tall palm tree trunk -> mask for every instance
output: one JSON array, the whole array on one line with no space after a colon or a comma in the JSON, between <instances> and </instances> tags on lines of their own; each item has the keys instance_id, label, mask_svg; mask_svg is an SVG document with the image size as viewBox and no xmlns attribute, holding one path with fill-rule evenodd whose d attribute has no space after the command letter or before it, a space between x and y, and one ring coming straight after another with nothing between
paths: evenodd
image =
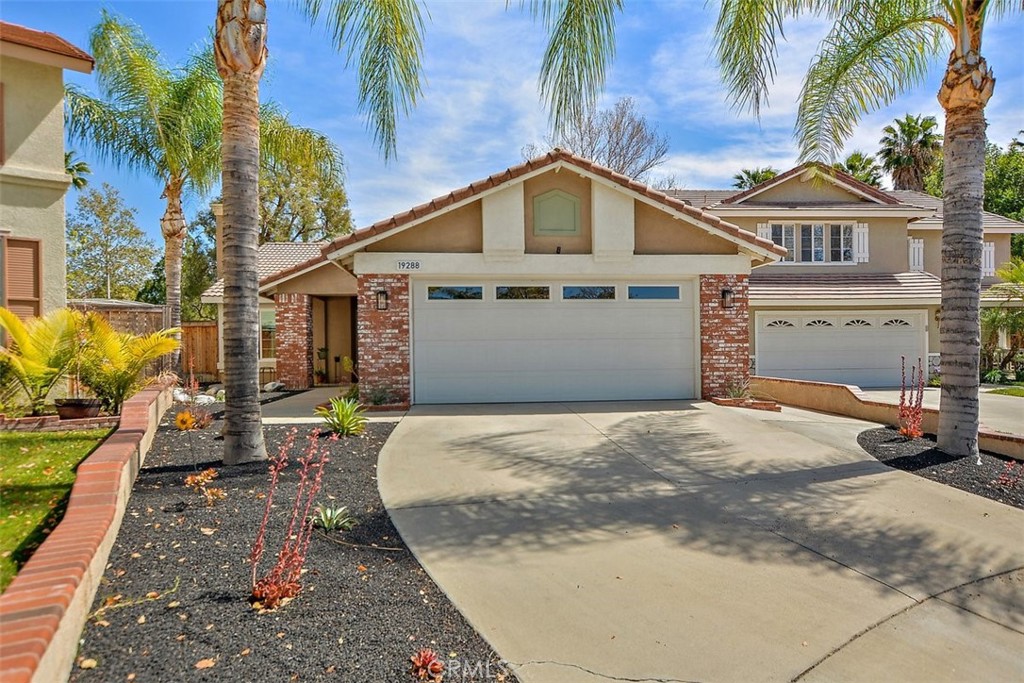
<instances>
[{"instance_id":1,"label":"tall palm tree trunk","mask_svg":"<svg viewBox=\"0 0 1024 683\"><path fill-rule=\"evenodd\" d=\"M938 98L946 112L943 195L942 266L940 340L942 382L938 445L941 450L959 456L977 456L979 419L980 309L981 267L983 244L982 216L986 135L985 106L993 91L994 79L983 58L974 49L962 50L957 46L953 51ZM971 39L974 27L969 19L961 29ZM980 31L978 27L978 42L968 40L971 47L980 44Z\"/></svg>"},{"instance_id":2,"label":"tall palm tree trunk","mask_svg":"<svg viewBox=\"0 0 1024 683\"><path fill-rule=\"evenodd\" d=\"M259 332L258 282L256 258L258 244L259 100L258 89L266 58L265 37L265 0L219 0L215 48L218 70L224 82L224 103L222 149L222 180L224 219L224 307L225 435L223 461L227 466L267 458L262 428L259 395L258 352Z\"/></svg>"},{"instance_id":3,"label":"tall palm tree trunk","mask_svg":"<svg viewBox=\"0 0 1024 683\"><path fill-rule=\"evenodd\" d=\"M165 284L166 288L165 301L170 310L170 318L169 327L180 328L181 322L181 282L183 245L187 229L182 207L182 180L176 180L168 183L162 196L166 201L166 208L161 220L161 229L165 244ZM170 365L173 370L181 372L180 350L176 348L170 358ZM180 344L180 332L175 335Z\"/></svg>"}]
</instances>

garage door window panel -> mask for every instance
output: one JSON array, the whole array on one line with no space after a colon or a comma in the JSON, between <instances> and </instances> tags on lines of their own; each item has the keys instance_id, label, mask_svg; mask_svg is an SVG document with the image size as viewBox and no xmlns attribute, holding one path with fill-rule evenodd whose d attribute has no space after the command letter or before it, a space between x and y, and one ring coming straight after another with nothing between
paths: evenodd
<instances>
[{"instance_id":1,"label":"garage door window panel","mask_svg":"<svg viewBox=\"0 0 1024 683\"><path fill-rule=\"evenodd\" d=\"M524 301L528 300L541 301L549 301L551 297L549 286L496 286L496 299L503 301Z\"/></svg>"},{"instance_id":2,"label":"garage door window panel","mask_svg":"<svg viewBox=\"0 0 1024 683\"><path fill-rule=\"evenodd\" d=\"M584 301L607 300L616 300L615 285L596 285L590 286L572 285L572 286L562 286L562 296L563 300L580 300Z\"/></svg>"},{"instance_id":3,"label":"garage door window panel","mask_svg":"<svg viewBox=\"0 0 1024 683\"><path fill-rule=\"evenodd\" d=\"M628 288L628 300L679 300L680 296L680 288L676 286L648 285L630 285Z\"/></svg>"},{"instance_id":4,"label":"garage door window panel","mask_svg":"<svg viewBox=\"0 0 1024 683\"><path fill-rule=\"evenodd\" d=\"M427 291L428 295L428 300L435 301L478 300L483 300L483 286L452 286L430 286Z\"/></svg>"}]
</instances>

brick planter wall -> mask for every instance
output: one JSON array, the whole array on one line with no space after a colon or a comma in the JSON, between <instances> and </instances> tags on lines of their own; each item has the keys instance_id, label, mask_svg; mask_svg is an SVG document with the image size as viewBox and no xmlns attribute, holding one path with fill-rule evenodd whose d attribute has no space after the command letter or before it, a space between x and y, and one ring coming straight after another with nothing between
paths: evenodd
<instances>
[{"instance_id":1,"label":"brick planter wall","mask_svg":"<svg viewBox=\"0 0 1024 683\"><path fill-rule=\"evenodd\" d=\"M749 332L748 275L701 275L700 280L701 397L708 400L713 396L723 396L728 385L746 382L749 378ZM734 294L734 308L722 307L721 294L723 289L731 289Z\"/></svg>"},{"instance_id":2,"label":"brick planter wall","mask_svg":"<svg viewBox=\"0 0 1024 683\"><path fill-rule=\"evenodd\" d=\"M275 315L276 329L276 380L285 384L288 389L306 389L312 385L313 375L313 349L312 308L310 296L306 294L289 293L275 295L276 311Z\"/></svg>"},{"instance_id":3,"label":"brick planter wall","mask_svg":"<svg viewBox=\"0 0 1024 683\"><path fill-rule=\"evenodd\" d=\"M410 319L409 278L405 275L371 275L359 275L357 307L358 366L361 401L365 404L370 403L370 394L376 390L386 389L392 392L395 403L404 404L410 402ZM389 297L388 310L378 312L376 304L376 293L380 290L386 291Z\"/></svg>"}]
</instances>

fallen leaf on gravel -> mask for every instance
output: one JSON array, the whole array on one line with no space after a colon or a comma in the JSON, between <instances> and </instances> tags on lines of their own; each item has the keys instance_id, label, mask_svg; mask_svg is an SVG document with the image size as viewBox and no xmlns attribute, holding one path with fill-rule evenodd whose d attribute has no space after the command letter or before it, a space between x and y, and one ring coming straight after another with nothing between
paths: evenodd
<instances>
[{"instance_id":1,"label":"fallen leaf on gravel","mask_svg":"<svg viewBox=\"0 0 1024 683\"><path fill-rule=\"evenodd\" d=\"M177 607L181 605L179 601L173 601L169 603L168 602L167 607L168 609L172 609Z\"/></svg>"},{"instance_id":2,"label":"fallen leaf on gravel","mask_svg":"<svg viewBox=\"0 0 1024 683\"><path fill-rule=\"evenodd\" d=\"M143 624L147 621L145 615L141 615L137 620L138 625L139 624Z\"/></svg>"},{"instance_id":3,"label":"fallen leaf on gravel","mask_svg":"<svg viewBox=\"0 0 1024 683\"><path fill-rule=\"evenodd\" d=\"M360 564L357 568L358 571L363 572L367 571L367 569L364 565Z\"/></svg>"},{"instance_id":4,"label":"fallen leaf on gravel","mask_svg":"<svg viewBox=\"0 0 1024 683\"><path fill-rule=\"evenodd\" d=\"M129 556L133 559L137 559L142 557L141 553L135 552L134 552Z\"/></svg>"},{"instance_id":5,"label":"fallen leaf on gravel","mask_svg":"<svg viewBox=\"0 0 1024 683\"><path fill-rule=\"evenodd\" d=\"M107 627L110 626L110 622L109 622L105 620L100 620L95 622L97 626Z\"/></svg>"},{"instance_id":6,"label":"fallen leaf on gravel","mask_svg":"<svg viewBox=\"0 0 1024 683\"><path fill-rule=\"evenodd\" d=\"M215 533L216 529L203 527L204 528L200 528L201 533L205 535L209 536Z\"/></svg>"},{"instance_id":7,"label":"fallen leaf on gravel","mask_svg":"<svg viewBox=\"0 0 1024 683\"><path fill-rule=\"evenodd\" d=\"M325 669L325 673L333 673L336 669L335 665L330 665Z\"/></svg>"},{"instance_id":8,"label":"fallen leaf on gravel","mask_svg":"<svg viewBox=\"0 0 1024 683\"><path fill-rule=\"evenodd\" d=\"M277 638L283 638L285 635L285 633L283 632L279 632L275 634Z\"/></svg>"},{"instance_id":9,"label":"fallen leaf on gravel","mask_svg":"<svg viewBox=\"0 0 1024 683\"><path fill-rule=\"evenodd\" d=\"M146 597L150 599L155 599L159 597L160 597L160 593L159 593L155 591L152 591L148 593L147 592Z\"/></svg>"},{"instance_id":10,"label":"fallen leaf on gravel","mask_svg":"<svg viewBox=\"0 0 1024 683\"><path fill-rule=\"evenodd\" d=\"M205 669L212 668L216 663L214 659L210 658L205 658L207 659L202 659L195 663L195 669Z\"/></svg>"},{"instance_id":11,"label":"fallen leaf on gravel","mask_svg":"<svg viewBox=\"0 0 1024 683\"><path fill-rule=\"evenodd\" d=\"M249 648L245 648L240 652L240 656L247 656L251 653L251 649Z\"/></svg>"},{"instance_id":12,"label":"fallen leaf on gravel","mask_svg":"<svg viewBox=\"0 0 1024 683\"><path fill-rule=\"evenodd\" d=\"M180 642L185 640L186 639L186 635L184 634L179 634L176 638L176 640Z\"/></svg>"},{"instance_id":13,"label":"fallen leaf on gravel","mask_svg":"<svg viewBox=\"0 0 1024 683\"><path fill-rule=\"evenodd\" d=\"M97 659L88 658L82 660L79 665L81 669L91 669L95 668L98 664Z\"/></svg>"},{"instance_id":14,"label":"fallen leaf on gravel","mask_svg":"<svg viewBox=\"0 0 1024 683\"><path fill-rule=\"evenodd\" d=\"M134 673L130 673L126 675L126 680L130 683L130 682L135 680L136 676L136 674Z\"/></svg>"}]
</instances>

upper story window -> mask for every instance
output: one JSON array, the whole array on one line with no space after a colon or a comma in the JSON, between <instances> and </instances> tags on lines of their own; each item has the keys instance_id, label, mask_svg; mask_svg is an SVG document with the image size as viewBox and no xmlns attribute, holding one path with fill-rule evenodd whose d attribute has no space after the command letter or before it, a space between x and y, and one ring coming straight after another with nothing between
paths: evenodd
<instances>
[{"instance_id":1,"label":"upper story window","mask_svg":"<svg viewBox=\"0 0 1024 683\"><path fill-rule=\"evenodd\" d=\"M553 190L539 195L533 198L533 233L537 236L570 236L579 235L581 230L580 209L580 198L560 190Z\"/></svg>"},{"instance_id":2,"label":"upper story window","mask_svg":"<svg viewBox=\"0 0 1024 683\"><path fill-rule=\"evenodd\" d=\"M782 262L797 263L838 263L849 264L867 261L866 238L866 225L862 229L863 253L859 253L857 243L857 226L852 223L772 223L759 229L760 235L789 250Z\"/></svg>"}]
</instances>

